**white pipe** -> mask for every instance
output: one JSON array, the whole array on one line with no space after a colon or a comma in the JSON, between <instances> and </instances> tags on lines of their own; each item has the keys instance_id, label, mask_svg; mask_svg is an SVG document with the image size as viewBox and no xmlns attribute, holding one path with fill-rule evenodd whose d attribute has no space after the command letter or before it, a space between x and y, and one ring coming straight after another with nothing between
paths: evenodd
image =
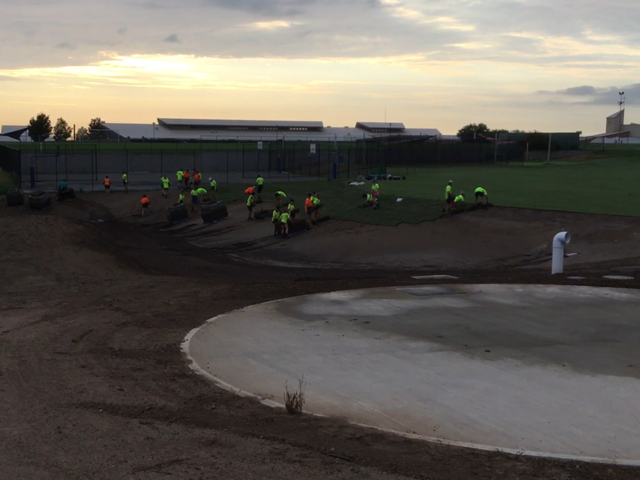
<instances>
[{"instance_id":1,"label":"white pipe","mask_svg":"<svg viewBox=\"0 0 640 480\"><path fill-rule=\"evenodd\" d=\"M565 244L570 243L571 235L567 232L560 232L553 238L552 251L552 274L563 273L564 253Z\"/></svg>"}]
</instances>

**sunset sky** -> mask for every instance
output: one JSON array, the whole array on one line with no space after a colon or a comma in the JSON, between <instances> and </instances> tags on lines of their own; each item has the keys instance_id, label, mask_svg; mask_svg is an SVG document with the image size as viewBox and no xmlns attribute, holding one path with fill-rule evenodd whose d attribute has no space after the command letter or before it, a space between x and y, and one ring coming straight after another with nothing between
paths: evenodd
<instances>
[{"instance_id":1,"label":"sunset sky","mask_svg":"<svg viewBox=\"0 0 640 480\"><path fill-rule=\"evenodd\" d=\"M80 128L94 117L117 123L152 123L159 117L221 119L320 120L327 126L354 126L357 121L401 121L408 127L433 127L453 134L466 123L485 122L492 128L603 133L606 116L618 110L618 90L626 91L627 122L640 122L640 3L636 0L482 0L112 0L105 2L70 0L3 1L0 18L0 125L23 125L40 111L49 115L54 123L59 116Z\"/></svg>"}]
</instances>

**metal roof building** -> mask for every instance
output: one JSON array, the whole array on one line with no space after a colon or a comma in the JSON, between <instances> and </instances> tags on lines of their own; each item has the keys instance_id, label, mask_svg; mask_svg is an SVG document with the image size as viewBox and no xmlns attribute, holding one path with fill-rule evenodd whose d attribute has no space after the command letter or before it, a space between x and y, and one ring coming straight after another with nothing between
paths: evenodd
<instances>
[{"instance_id":1,"label":"metal roof building","mask_svg":"<svg viewBox=\"0 0 640 480\"><path fill-rule=\"evenodd\" d=\"M233 120L179 119L158 118L156 122L149 124L103 123L103 127L111 132L110 138L138 140L175 141L272 141L276 140L299 141L336 141L340 142L370 139L392 135L397 136L412 136L441 137L440 132L436 128L408 129L402 123L358 122L355 127L325 127L322 121Z\"/></svg>"}]
</instances>

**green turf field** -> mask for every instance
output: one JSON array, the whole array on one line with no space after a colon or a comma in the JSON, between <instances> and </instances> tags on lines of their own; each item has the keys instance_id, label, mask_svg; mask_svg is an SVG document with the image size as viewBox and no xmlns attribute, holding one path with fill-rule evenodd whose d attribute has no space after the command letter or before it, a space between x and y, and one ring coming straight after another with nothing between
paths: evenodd
<instances>
[{"instance_id":1,"label":"green turf field","mask_svg":"<svg viewBox=\"0 0 640 480\"><path fill-rule=\"evenodd\" d=\"M450 180L454 180L454 192L466 191L468 201L473 201L473 191L478 186L484 187L489 193L490 202L497 206L517 207L550 210L635 216L640 216L640 155L621 152L618 156L588 161L568 161L556 163L535 163L518 166L439 167L419 169L399 170L389 169L390 174L407 175L407 180L391 181L380 181L381 191L381 208L377 211L358 207L363 202L361 194L370 190L370 181L362 187L347 186L347 180L272 183L266 180L264 198L270 201L276 189L280 189L293 196L298 206L302 207L308 190L318 190L326 207L324 211L335 219L351 220L374 224L391 225L434 220L441 215L446 184ZM221 187L220 197L227 201L244 199L243 186L230 185ZM396 202L397 197L403 197L403 202Z\"/></svg>"}]
</instances>

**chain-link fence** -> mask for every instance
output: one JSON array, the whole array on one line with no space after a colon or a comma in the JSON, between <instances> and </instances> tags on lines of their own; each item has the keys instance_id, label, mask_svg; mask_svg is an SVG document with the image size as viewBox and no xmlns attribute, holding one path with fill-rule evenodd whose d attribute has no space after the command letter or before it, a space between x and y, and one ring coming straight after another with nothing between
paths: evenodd
<instances>
[{"instance_id":1,"label":"chain-link fence","mask_svg":"<svg viewBox=\"0 0 640 480\"><path fill-rule=\"evenodd\" d=\"M424 166L523 163L525 155L525 147L515 143L452 142L420 139L408 140L390 138L353 142L252 142L151 143L105 142L98 143L68 142L60 144L21 144L22 183L26 187L53 188L63 179L79 188L89 191L101 189L104 178L109 176L113 184L118 184L123 173L128 173L130 188L146 188L157 185L161 176L166 175L173 181L178 170L199 171L206 182L210 177L221 183L244 183L260 174L265 177L288 181L322 179L349 179L372 174L384 174L388 168L404 168L408 170Z\"/></svg>"}]
</instances>

